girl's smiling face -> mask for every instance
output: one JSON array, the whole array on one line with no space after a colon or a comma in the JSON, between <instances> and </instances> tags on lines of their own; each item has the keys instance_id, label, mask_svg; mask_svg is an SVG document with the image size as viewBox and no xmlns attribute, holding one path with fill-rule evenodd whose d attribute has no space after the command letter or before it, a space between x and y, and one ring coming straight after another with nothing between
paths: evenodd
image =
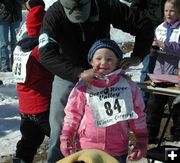
<instances>
[{"instance_id":1,"label":"girl's smiling face","mask_svg":"<svg viewBox=\"0 0 180 163\"><path fill-rule=\"evenodd\" d=\"M94 69L95 69L100 73L104 75L106 75L112 72L116 69L119 62L119 60L112 50L105 48L100 48L102 49L98 49L93 56L92 61L91 59L91 64Z\"/></svg>"},{"instance_id":2,"label":"girl's smiling face","mask_svg":"<svg viewBox=\"0 0 180 163\"><path fill-rule=\"evenodd\" d=\"M173 24L178 20L178 16L177 11L174 5L175 4L173 4L170 2L166 2L164 8L164 14L165 18L168 23Z\"/></svg>"}]
</instances>

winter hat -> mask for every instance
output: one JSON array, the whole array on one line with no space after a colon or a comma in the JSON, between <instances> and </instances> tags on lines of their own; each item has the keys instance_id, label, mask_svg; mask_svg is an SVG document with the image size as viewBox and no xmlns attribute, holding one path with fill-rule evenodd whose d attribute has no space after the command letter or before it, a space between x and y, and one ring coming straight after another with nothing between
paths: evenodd
<instances>
[{"instance_id":1,"label":"winter hat","mask_svg":"<svg viewBox=\"0 0 180 163\"><path fill-rule=\"evenodd\" d=\"M45 4L43 0L29 0L28 3L31 8L36 7L34 6L39 6L39 5L44 7L45 9Z\"/></svg>"},{"instance_id":2,"label":"winter hat","mask_svg":"<svg viewBox=\"0 0 180 163\"><path fill-rule=\"evenodd\" d=\"M117 58L121 59L123 54L122 50L120 48L116 42L112 40L108 39L101 39L97 41L92 45L92 46L89 51L88 56L88 62L90 63L92 59L95 52L99 49L103 48L107 48L113 51L114 53L117 57Z\"/></svg>"},{"instance_id":3,"label":"winter hat","mask_svg":"<svg viewBox=\"0 0 180 163\"><path fill-rule=\"evenodd\" d=\"M39 34L40 29L44 14L45 14L45 11L43 6L35 6L37 7L33 7L29 12L26 19L26 25L29 37L30 36L38 36Z\"/></svg>"},{"instance_id":4,"label":"winter hat","mask_svg":"<svg viewBox=\"0 0 180 163\"><path fill-rule=\"evenodd\" d=\"M90 15L91 5L91 0L60 0L61 3L63 7L67 17L71 22L76 23L83 23L88 19Z\"/></svg>"}]
</instances>

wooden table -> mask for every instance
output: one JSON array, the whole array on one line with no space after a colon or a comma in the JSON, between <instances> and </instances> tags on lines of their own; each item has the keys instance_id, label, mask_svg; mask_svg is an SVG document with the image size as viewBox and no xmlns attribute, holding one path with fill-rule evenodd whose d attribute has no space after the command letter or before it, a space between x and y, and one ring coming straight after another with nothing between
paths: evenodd
<instances>
[{"instance_id":1,"label":"wooden table","mask_svg":"<svg viewBox=\"0 0 180 163\"><path fill-rule=\"evenodd\" d=\"M166 122L162 132L160 136L160 139L157 146L153 148L148 150L147 153L146 158L147 156L148 160L151 159L152 159L152 162L154 162L154 160L167 161L165 155L165 149L168 148L179 148L175 146L168 146L164 145L162 146L161 144L169 123L173 113L175 107L171 106L169 115ZM160 87L154 87L152 86L150 81L146 81L148 82L138 83L137 83L141 90L145 92L149 92L155 94L165 95L167 96L176 97L180 95L180 88L178 87L168 87L164 88Z\"/></svg>"},{"instance_id":2,"label":"wooden table","mask_svg":"<svg viewBox=\"0 0 180 163\"><path fill-rule=\"evenodd\" d=\"M176 96L180 95L180 88L175 86L173 87L168 87L164 88L160 87L153 87L150 82L151 81L146 81L148 82L142 82L144 83L138 82L137 83L139 87L140 87L142 91L148 92L156 94L160 94L163 95L176 97Z\"/></svg>"}]
</instances>

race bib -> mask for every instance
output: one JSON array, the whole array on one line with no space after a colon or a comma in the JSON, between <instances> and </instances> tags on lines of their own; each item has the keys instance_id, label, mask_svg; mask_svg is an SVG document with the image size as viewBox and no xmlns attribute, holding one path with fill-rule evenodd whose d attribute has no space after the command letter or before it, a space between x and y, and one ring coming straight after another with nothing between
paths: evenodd
<instances>
[{"instance_id":1,"label":"race bib","mask_svg":"<svg viewBox=\"0 0 180 163\"><path fill-rule=\"evenodd\" d=\"M19 41L28 36L26 25L26 23L23 23L18 32L17 31L16 39L17 37L17 41Z\"/></svg>"},{"instance_id":2,"label":"race bib","mask_svg":"<svg viewBox=\"0 0 180 163\"><path fill-rule=\"evenodd\" d=\"M14 77L14 81L18 83L24 83L26 80L26 67L29 57L31 53L31 51L29 52L23 52L19 46L17 46L14 51L14 56L13 69Z\"/></svg>"},{"instance_id":3,"label":"race bib","mask_svg":"<svg viewBox=\"0 0 180 163\"><path fill-rule=\"evenodd\" d=\"M96 127L106 127L114 124L120 121L122 121L132 119L137 119L138 115L134 112L133 107L133 103L131 89L129 85L126 80L127 79L121 78L119 82L114 85L110 87L105 88L101 88L93 86L92 87L87 89L87 95L86 93L87 99L87 103L89 104L91 112L92 112L94 123Z\"/></svg>"}]
</instances>

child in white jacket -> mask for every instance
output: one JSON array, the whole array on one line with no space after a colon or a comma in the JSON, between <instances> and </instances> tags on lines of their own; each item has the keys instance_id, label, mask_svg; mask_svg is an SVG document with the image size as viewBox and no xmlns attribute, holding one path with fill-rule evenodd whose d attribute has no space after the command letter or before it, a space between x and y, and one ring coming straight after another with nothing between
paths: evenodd
<instances>
[{"instance_id":1,"label":"child in white jacket","mask_svg":"<svg viewBox=\"0 0 180 163\"><path fill-rule=\"evenodd\" d=\"M133 131L136 137L136 143L128 158L130 160L136 160L140 159L145 155L147 147L147 138L146 117L145 117L143 100L139 89L136 84L125 76L122 69L117 69L117 65L122 58L122 52L119 47L114 41L107 39L103 39L95 42L92 46L88 54L88 61L92 66L97 75L88 83L82 80L78 82L72 91L69 97L68 102L65 108L65 117L61 137L60 136L61 144L61 151L65 157L66 156L74 152L73 139L76 131L77 132L76 143L76 150L78 150L93 148L102 150L113 156L122 163L126 163L126 158L128 154L128 143L129 139L128 134L130 130Z\"/></svg>"}]
</instances>

